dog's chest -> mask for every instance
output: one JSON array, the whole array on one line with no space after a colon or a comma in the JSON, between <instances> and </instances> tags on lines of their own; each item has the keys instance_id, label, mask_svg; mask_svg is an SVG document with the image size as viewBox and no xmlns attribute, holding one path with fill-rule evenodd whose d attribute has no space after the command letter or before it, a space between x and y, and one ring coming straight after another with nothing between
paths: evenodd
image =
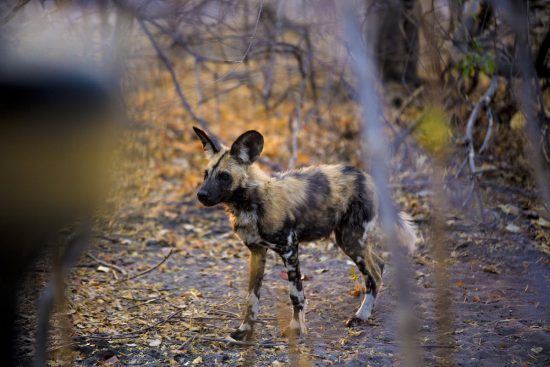
<instances>
[{"instance_id":1,"label":"dog's chest","mask_svg":"<svg viewBox=\"0 0 550 367\"><path fill-rule=\"evenodd\" d=\"M240 211L237 213L233 213L231 216L231 222L234 230L238 236L244 243L249 244L258 244L262 241L261 237L259 233L258 222L258 217L255 211Z\"/></svg>"}]
</instances>

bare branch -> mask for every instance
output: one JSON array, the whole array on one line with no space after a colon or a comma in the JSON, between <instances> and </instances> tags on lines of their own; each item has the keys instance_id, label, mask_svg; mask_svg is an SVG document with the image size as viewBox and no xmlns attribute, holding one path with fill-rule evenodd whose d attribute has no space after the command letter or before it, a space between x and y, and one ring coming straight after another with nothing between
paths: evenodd
<instances>
[{"instance_id":1,"label":"bare branch","mask_svg":"<svg viewBox=\"0 0 550 367\"><path fill-rule=\"evenodd\" d=\"M471 113L467 123L466 132L466 139L469 143L473 141L473 130L475 123L482 108L488 106L492 99L497 89L498 85L498 78L494 75L491 80L490 85L488 89L475 106Z\"/></svg>"},{"instance_id":2,"label":"bare branch","mask_svg":"<svg viewBox=\"0 0 550 367\"><path fill-rule=\"evenodd\" d=\"M173 82L177 93L183 106L186 111L192 118L194 120L204 128L208 127L208 122L194 113L187 99L184 94L181 86L178 79L177 74L169 58L168 57L158 44L150 32L145 23L143 19L137 19L143 31L146 35L154 48L157 54L169 72L171 76Z\"/></svg>"},{"instance_id":3,"label":"bare branch","mask_svg":"<svg viewBox=\"0 0 550 367\"><path fill-rule=\"evenodd\" d=\"M486 134L482 145L480 149L479 148L479 153L483 153L487 148L489 144L492 134L494 122L494 118L492 110L488 105L486 108L486 112L488 120L488 126Z\"/></svg>"},{"instance_id":4,"label":"bare branch","mask_svg":"<svg viewBox=\"0 0 550 367\"><path fill-rule=\"evenodd\" d=\"M290 118L291 136L291 158L289 162L288 168L291 169L295 168L298 156L298 137L302 121L302 113L301 113L303 102L303 96L305 88L305 80L303 79L300 86L300 91L296 97L296 105L292 115Z\"/></svg>"}]
</instances>

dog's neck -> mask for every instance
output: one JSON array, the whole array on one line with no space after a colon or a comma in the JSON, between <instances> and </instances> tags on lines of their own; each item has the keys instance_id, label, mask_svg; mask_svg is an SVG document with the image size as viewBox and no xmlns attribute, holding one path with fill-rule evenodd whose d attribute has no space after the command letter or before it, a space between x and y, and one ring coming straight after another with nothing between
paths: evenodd
<instances>
[{"instance_id":1,"label":"dog's neck","mask_svg":"<svg viewBox=\"0 0 550 367\"><path fill-rule=\"evenodd\" d=\"M261 195L259 194L265 187L270 178L268 174L259 167L254 164L248 168L247 174L247 178L243 181L242 185L233 192L229 200L225 203L227 208L230 212L235 214L241 211L257 211L260 206L261 208Z\"/></svg>"},{"instance_id":2,"label":"dog's neck","mask_svg":"<svg viewBox=\"0 0 550 367\"><path fill-rule=\"evenodd\" d=\"M245 186L247 185L255 187L262 187L270 180L270 176L257 165L253 163L247 170L248 176L246 180Z\"/></svg>"}]
</instances>

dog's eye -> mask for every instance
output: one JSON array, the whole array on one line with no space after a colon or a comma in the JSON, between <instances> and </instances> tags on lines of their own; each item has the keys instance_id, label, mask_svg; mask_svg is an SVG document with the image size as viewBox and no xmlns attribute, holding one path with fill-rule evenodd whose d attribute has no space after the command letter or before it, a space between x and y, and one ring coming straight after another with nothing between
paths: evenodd
<instances>
[{"instance_id":1,"label":"dog's eye","mask_svg":"<svg viewBox=\"0 0 550 367\"><path fill-rule=\"evenodd\" d=\"M231 177L228 172L220 172L217 177L220 181L225 182L229 181Z\"/></svg>"},{"instance_id":2,"label":"dog's eye","mask_svg":"<svg viewBox=\"0 0 550 367\"><path fill-rule=\"evenodd\" d=\"M204 172L204 178L205 180L208 176L208 172L206 169Z\"/></svg>"}]
</instances>

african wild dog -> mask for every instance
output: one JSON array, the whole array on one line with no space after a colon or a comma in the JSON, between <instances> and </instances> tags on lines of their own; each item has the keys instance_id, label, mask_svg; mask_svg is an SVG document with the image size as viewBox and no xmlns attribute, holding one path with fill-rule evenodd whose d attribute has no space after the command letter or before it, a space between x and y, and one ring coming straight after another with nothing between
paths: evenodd
<instances>
[{"instance_id":1,"label":"african wild dog","mask_svg":"<svg viewBox=\"0 0 550 367\"><path fill-rule=\"evenodd\" d=\"M251 335L259 310L260 289L263 278L267 249L274 250L282 259L288 274L290 296L293 307L293 316L287 332L298 334L305 332L305 300L301 279L298 256L298 242L315 240L327 237L334 231L337 244L355 263L364 276L367 293L359 309L347 324L353 326L369 318L380 285L383 267L383 260L372 252L366 237L375 227L378 206L373 183L369 175L354 167L339 165L322 165L293 170L271 176L267 174L254 164L263 149L263 136L256 131L248 131L237 138L230 148L221 145L217 139L194 126L195 132L202 143L209 162L204 174L204 182L197 195L200 202L207 206L224 203L234 230L251 252L247 303L243 323L230 336L237 340L247 340ZM401 241L413 250L417 241L415 230L405 213L401 213L397 227Z\"/></svg>"}]
</instances>

